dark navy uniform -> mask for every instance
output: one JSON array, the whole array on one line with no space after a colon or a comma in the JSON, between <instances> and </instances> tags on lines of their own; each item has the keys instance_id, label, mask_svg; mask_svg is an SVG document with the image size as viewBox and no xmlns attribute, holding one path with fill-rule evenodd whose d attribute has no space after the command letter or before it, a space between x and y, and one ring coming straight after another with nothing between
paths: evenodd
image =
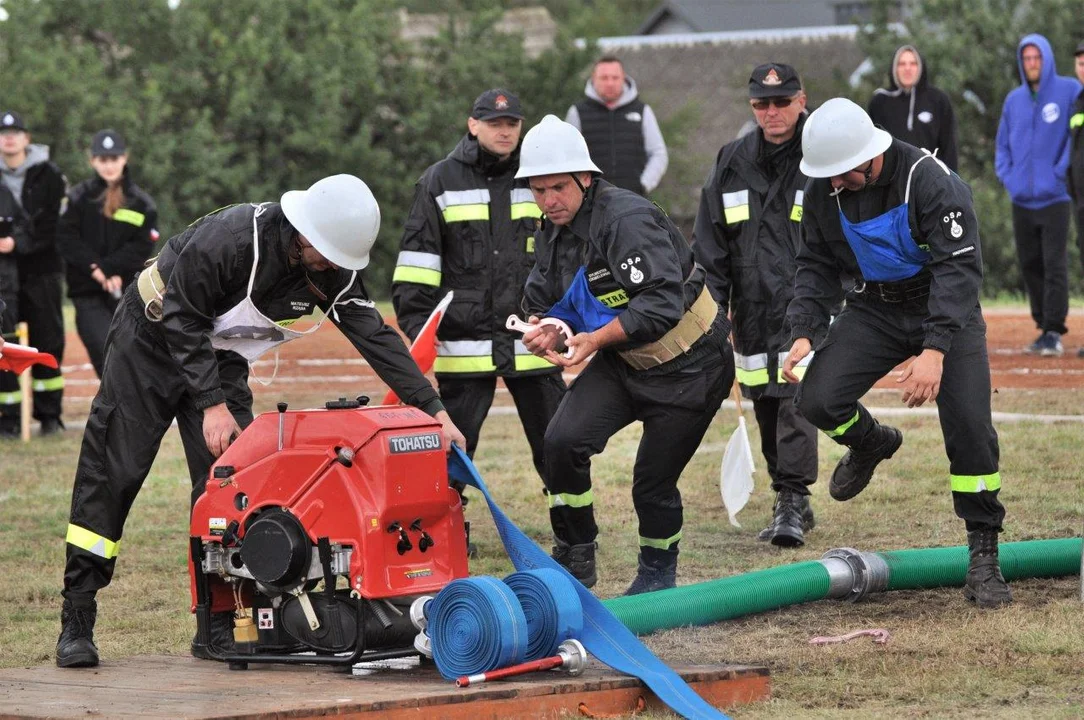
<instances>
[{"instance_id":1,"label":"dark navy uniform","mask_svg":"<svg viewBox=\"0 0 1084 720\"><path fill-rule=\"evenodd\" d=\"M591 460L617 431L639 419L644 427L633 471L632 488L642 558L654 554L676 554L684 517L677 483L733 381L733 361L725 313L716 313L714 323L685 352L654 367L635 369L621 353L647 347L674 329L705 294L705 274L679 230L659 208L638 195L595 178L576 216L563 228L546 223L538 235L537 260L524 292L524 310L528 315L562 317L555 307L578 282L604 310L594 327L572 327L577 332L591 331L617 317L629 341L601 349L571 385L545 435L545 479L549 495L551 525L559 544L578 545L594 542L597 534L591 478Z\"/></svg>"},{"instance_id":2,"label":"dark navy uniform","mask_svg":"<svg viewBox=\"0 0 1084 720\"><path fill-rule=\"evenodd\" d=\"M393 300L399 325L411 340L419 333L429 315L447 292L454 292L453 299L438 329L438 354L434 367L441 397L452 420L467 438L467 454L473 457L485 419L493 401L497 377L501 377L512 396L540 476L544 432L566 388L558 368L528 351L519 336L505 328L506 317L519 311L523 287L535 259L534 232L541 214L525 181L513 179L520 162L518 149L504 161L489 153L468 132L448 157L428 168L418 182L393 279Z\"/></svg>"},{"instance_id":3,"label":"dark navy uniform","mask_svg":"<svg viewBox=\"0 0 1084 720\"><path fill-rule=\"evenodd\" d=\"M128 289L112 322L100 390L92 403L77 468L68 530L64 596L84 605L111 580L126 517L154 460L162 437L176 418L193 485L193 503L202 493L213 458L202 435L203 409L225 402L242 429L252 421L248 362L236 351L215 349L211 337L214 321L249 297L264 316L285 328L299 319L335 308L328 316L402 400L432 415L443 409L436 391L418 370L400 336L386 325L368 297L359 275L343 269L312 273L289 259L297 234L276 203L269 203L257 217L259 260L252 274L256 250L253 234L255 205L232 206L201 219L167 242L155 265L164 283L161 322L150 320L136 284Z\"/></svg>"},{"instance_id":4,"label":"dark navy uniform","mask_svg":"<svg viewBox=\"0 0 1084 720\"><path fill-rule=\"evenodd\" d=\"M722 147L704 189L696 221L693 248L708 277L708 285L724 313L729 309L733 325L736 372L743 396L752 399L773 491L789 490L804 496L817 478L817 431L795 410L792 399L798 389L782 378L781 369L790 347L790 334L785 322L787 307L793 295L806 178L799 169L803 115L796 124L794 138L780 145L767 144L760 129Z\"/></svg>"},{"instance_id":5,"label":"dark navy uniform","mask_svg":"<svg viewBox=\"0 0 1084 720\"><path fill-rule=\"evenodd\" d=\"M877 424L859 399L895 366L929 347L944 353L942 378L937 402L948 459L955 510L970 530L1000 530L1005 512L998 498L1000 485L998 437L991 421L990 375L984 322L979 301L982 273L981 245L969 186L940 162L914 146L895 140L884 154L884 165L876 182L859 192L842 191L834 197L829 179L811 179L804 197L803 241L799 254L794 298L787 311L793 339L809 338L816 351L797 396L799 410L815 425L839 443L852 448L863 445ZM834 295L843 275L858 279L840 316L828 327ZM894 230L877 241L853 241L854 233L869 233L869 222L889 219Z\"/></svg>"}]
</instances>

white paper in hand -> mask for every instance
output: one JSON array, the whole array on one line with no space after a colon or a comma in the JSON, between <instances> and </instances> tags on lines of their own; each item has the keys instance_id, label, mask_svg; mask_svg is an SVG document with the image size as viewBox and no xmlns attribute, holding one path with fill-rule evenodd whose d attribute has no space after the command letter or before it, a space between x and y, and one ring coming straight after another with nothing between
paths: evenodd
<instances>
[{"instance_id":1,"label":"white paper in hand","mask_svg":"<svg viewBox=\"0 0 1084 720\"><path fill-rule=\"evenodd\" d=\"M720 486L723 503L728 512L730 523L736 527L741 527L736 518L737 513L745 506L753 490L754 484L754 472L753 457L744 418L739 416L739 424L729 439L723 457L720 474Z\"/></svg>"}]
</instances>

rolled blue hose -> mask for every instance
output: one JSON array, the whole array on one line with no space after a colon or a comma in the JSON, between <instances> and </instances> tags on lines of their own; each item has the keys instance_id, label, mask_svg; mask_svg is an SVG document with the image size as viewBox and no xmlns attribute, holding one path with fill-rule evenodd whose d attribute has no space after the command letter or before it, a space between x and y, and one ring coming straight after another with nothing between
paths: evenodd
<instances>
[{"instance_id":1,"label":"rolled blue hose","mask_svg":"<svg viewBox=\"0 0 1084 720\"><path fill-rule=\"evenodd\" d=\"M583 608L573 584L565 575L553 569L541 568L511 573L503 581L513 590L521 605L527 622L528 638L526 662L556 655L559 644L565 640L580 637L583 629Z\"/></svg>"},{"instance_id":2,"label":"rolled blue hose","mask_svg":"<svg viewBox=\"0 0 1084 720\"><path fill-rule=\"evenodd\" d=\"M528 647L528 624L520 602L511 588L497 578L482 576L454 580L438 593L430 605L427 628L430 636L435 664L444 679L453 680L464 675L472 675L523 662Z\"/></svg>"}]
</instances>

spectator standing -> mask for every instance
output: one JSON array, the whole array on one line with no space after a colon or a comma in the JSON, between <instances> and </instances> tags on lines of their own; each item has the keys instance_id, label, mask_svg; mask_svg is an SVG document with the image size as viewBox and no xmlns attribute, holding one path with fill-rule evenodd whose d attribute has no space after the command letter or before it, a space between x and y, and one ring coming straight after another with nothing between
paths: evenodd
<instances>
[{"instance_id":1,"label":"spectator standing","mask_svg":"<svg viewBox=\"0 0 1084 720\"><path fill-rule=\"evenodd\" d=\"M1075 208L1078 247L1083 264L1084 262L1084 87L1075 100L1069 122L1071 141L1071 149L1070 170L1068 178L1068 189ZM1077 45L1075 52L1075 72L1078 80L1084 86L1084 40ZM1078 357L1084 357L1084 347L1080 347L1077 353Z\"/></svg>"},{"instance_id":2,"label":"spectator standing","mask_svg":"<svg viewBox=\"0 0 1084 720\"><path fill-rule=\"evenodd\" d=\"M139 272L158 237L156 207L152 198L130 179L126 143L118 132L106 129L94 134L89 152L94 176L78 184L69 193L67 207L58 227L58 239L66 263L68 294L74 305L77 330L98 376L102 377L109 326L123 291Z\"/></svg>"},{"instance_id":3,"label":"spectator standing","mask_svg":"<svg viewBox=\"0 0 1084 720\"><path fill-rule=\"evenodd\" d=\"M1054 52L1048 40L1040 34L1029 34L1019 42L1017 54L1021 84L1006 96L996 138L995 170L1012 201L1015 244L1034 322L1041 334L1026 350L1046 356L1059 356L1063 353L1062 336L1068 331L1065 322L1068 311L1068 268L1067 241L1070 219L1070 199L1066 184L1070 154L1069 121L1072 105L1082 86L1076 79L1056 75Z\"/></svg>"},{"instance_id":4,"label":"spectator standing","mask_svg":"<svg viewBox=\"0 0 1084 720\"><path fill-rule=\"evenodd\" d=\"M650 193L658 186L668 166L667 148L652 108L640 100L637 85L625 72L622 62L616 56L608 55L597 60L585 88L585 98L569 108L565 120L580 130L588 144L591 158L603 173L609 183L645 195Z\"/></svg>"},{"instance_id":5,"label":"spectator standing","mask_svg":"<svg viewBox=\"0 0 1084 720\"><path fill-rule=\"evenodd\" d=\"M801 132L806 118L805 97L797 71L787 64L767 63L754 68L749 79L749 99L757 130L722 147L703 191L695 226L693 248L697 259L707 271L708 286L724 314L729 311L733 323L736 374L744 396L752 400L761 436L761 447L776 496L773 521L757 537L778 546L795 547L804 545L804 534L815 525L809 488L817 479L818 456L816 428L797 412L793 400L798 386L786 382L779 371L790 347L790 335L785 323L787 307L793 296L806 176L798 169L802 157Z\"/></svg>"},{"instance_id":6,"label":"spectator standing","mask_svg":"<svg viewBox=\"0 0 1084 720\"><path fill-rule=\"evenodd\" d=\"M894 137L934 153L953 171L957 170L958 164L956 120L951 102L947 94L938 88L930 85L928 67L914 45L904 45L897 49L893 59L889 86L875 91L867 109L872 121L886 130Z\"/></svg>"},{"instance_id":7,"label":"spectator standing","mask_svg":"<svg viewBox=\"0 0 1084 720\"><path fill-rule=\"evenodd\" d=\"M62 362L64 347L64 326L62 310L63 263L56 240L57 223L66 190L66 181L57 166L49 160L49 146L31 143L31 137L23 117L15 111L0 112L0 179L15 199L26 222L22 243L16 238L15 252L19 276L17 320L29 325L29 344ZM41 435L54 434L63 428L60 418L64 381L60 370L36 364L32 369L33 417L41 422ZM0 373L0 435L10 436L18 433L21 408L17 377L12 373Z\"/></svg>"}]
</instances>

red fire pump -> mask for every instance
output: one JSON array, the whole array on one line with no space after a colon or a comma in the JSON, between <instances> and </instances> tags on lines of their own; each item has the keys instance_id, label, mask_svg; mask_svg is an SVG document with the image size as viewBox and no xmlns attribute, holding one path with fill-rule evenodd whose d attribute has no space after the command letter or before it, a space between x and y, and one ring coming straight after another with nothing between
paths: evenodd
<instances>
[{"instance_id":1,"label":"red fire pump","mask_svg":"<svg viewBox=\"0 0 1084 720\"><path fill-rule=\"evenodd\" d=\"M403 406L365 407L368 398L327 402L325 409L291 411L281 402L276 412L261 414L214 464L204 493L193 506L190 536L190 570L197 639L207 655L242 670L250 662L343 664L419 654L413 644L418 631L410 616L411 605L421 596L435 594L454 579L468 576L465 524L459 496L449 485L440 423L416 408ZM234 611L234 650L214 646L212 612Z\"/></svg>"}]
</instances>

